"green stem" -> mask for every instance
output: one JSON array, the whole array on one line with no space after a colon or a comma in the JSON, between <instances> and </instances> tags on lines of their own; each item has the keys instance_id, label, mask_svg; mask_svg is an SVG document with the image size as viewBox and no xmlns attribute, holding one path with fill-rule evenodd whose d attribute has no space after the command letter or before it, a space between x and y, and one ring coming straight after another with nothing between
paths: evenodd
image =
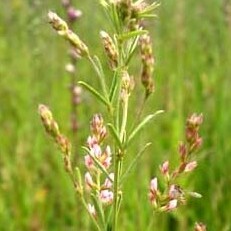
<instances>
[{"instance_id":1,"label":"green stem","mask_svg":"<svg viewBox=\"0 0 231 231\"><path fill-rule=\"evenodd\" d=\"M113 231L117 231L117 226L118 210L117 212L118 206L118 193L119 177L119 169L120 161L118 153L117 153L115 162L114 167L115 171L114 184L114 193L113 210Z\"/></svg>"},{"instance_id":2,"label":"green stem","mask_svg":"<svg viewBox=\"0 0 231 231\"><path fill-rule=\"evenodd\" d=\"M123 107L122 121L120 133L120 137L121 143L123 143L126 133L127 118L128 114L128 97L127 97L124 102Z\"/></svg>"}]
</instances>

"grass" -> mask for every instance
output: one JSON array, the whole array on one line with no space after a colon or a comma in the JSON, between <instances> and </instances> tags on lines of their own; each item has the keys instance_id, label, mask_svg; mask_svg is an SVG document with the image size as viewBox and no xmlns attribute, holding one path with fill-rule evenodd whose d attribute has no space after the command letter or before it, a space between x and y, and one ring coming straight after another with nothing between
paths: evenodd
<instances>
[{"instance_id":1,"label":"grass","mask_svg":"<svg viewBox=\"0 0 231 231\"><path fill-rule=\"evenodd\" d=\"M188 185L204 195L201 200L191 200L189 204L175 213L154 217L157 226L151 230L191 230L195 221L204 221L210 231L231 231L230 213L231 209L230 195L231 191L229 186L231 182L230 171L231 162L230 125L231 110L229 106L230 96L229 90L231 70L230 71L231 53L229 48L231 39L231 27L225 14L225 1L213 0L196 1L195 0L162 1L156 21L149 26L154 32L154 50L156 58L156 92L144 110L152 112L157 109L165 109L165 114L157 118L150 129L144 131L140 140L128 153L130 159L136 148L143 145L143 139L152 141L153 145L143 157L136 170L130 177L125 188L123 210L121 217L121 227L125 230L145 230L151 217L151 211L147 199L147 190L149 178L155 175L159 164L167 158L175 162L177 157L176 151L178 142L183 136L184 122L187 115L193 112L203 112L205 119L203 130L204 143L202 151L199 155L200 163L195 175L188 180ZM62 167L62 163L59 153L47 139L40 123L37 113L37 105L41 102L49 105L64 131L71 136L69 128L69 115L70 111L68 85L70 80L63 67L68 59L66 55L66 45L47 25L45 17L47 10L52 9L64 14L59 2L10 0L0 2L0 125L0 230L87 230L88 219L84 215L78 216L78 202L75 198L71 185ZM108 24L96 1L85 0L79 6L85 15L76 26L76 30L90 47L94 47L96 53L102 55L103 48L99 46L98 34L99 30L108 28ZM79 139L84 141L88 133L88 123L92 113L102 110L98 104L92 105L92 98L88 93L84 93L79 119L81 132ZM79 62L79 76L88 82L95 78L84 61ZM134 105L140 103L138 96L134 101ZM96 11L92 15L92 7Z\"/></svg>"}]
</instances>

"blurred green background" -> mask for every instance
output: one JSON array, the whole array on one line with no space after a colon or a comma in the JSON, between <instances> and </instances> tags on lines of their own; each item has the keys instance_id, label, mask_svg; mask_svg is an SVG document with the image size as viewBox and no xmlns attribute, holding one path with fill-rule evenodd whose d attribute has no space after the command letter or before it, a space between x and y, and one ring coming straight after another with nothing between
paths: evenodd
<instances>
[{"instance_id":1,"label":"blurred green background","mask_svg":"<svg viewBox=\"0 0 231 231\"><path fill-rule=\"evenodd\" d=\"M154 227L150 230L177 230L181 231L192 230L195 220L206 223L209 231L231 231L231 225L231 144L230 139L231 131L230 82L231 71L231 2L223 0L161 0L161 5L157 12L158 18L148 25L153 34L153 40L156 63L155 75L156 91L146 106L145 112L153 112L159 109L164 109L165 113L157 118L143 133L137 144L129 148L127 163L131 160L137 148L141 148L145 141L152 141L152 145L142 158L135 170L126 183L120 223L121 230L146 230L147 225L152 218L152 213L147 196L150 178L156 175L160 163L169 158L174 164L177 160L177 145L183 137L186 117L193 112L201 112L205 115L201 133L204 140L203 148L198 155L199 165L195 172L189 177L186 183L190 189L195 190L203 195L203 199L190 199L187 205L180 208L177 212L154 216ZM65 18L65 13L59 1L31 0L0 0L0 230L94 230L89 226L87 217L76 198L71 184L63 169L61 156L42 128L37 111L38 103L44 103L50 106L64 133L71 137L69 118L70 114L70 95L68 90L70 79L65 70L65 65L68 61L67 45L48 25L46 17L48 10L53 10ZM103 50L98 35L100 30L107 30L109 25L97 1L87 0L82 1L74 0L74 5L83 11L83 16L75 25L75 30L94 52L103 58ZM76 143L80 166L83 153L78 145L84 143L89 132L89 121L93 113L101 111L105 112L89 93L83 92L83 101L79 108L78 117L80 129ZM97 86L97 79L88 63L82 59L78 64L78 77ZM134 118L135 105L139 104L140 95L132 99L130 119ZM139 71L133 61L135 75ZM142 95L142 87L136 91Z\"/></svg>"}]
</instances>

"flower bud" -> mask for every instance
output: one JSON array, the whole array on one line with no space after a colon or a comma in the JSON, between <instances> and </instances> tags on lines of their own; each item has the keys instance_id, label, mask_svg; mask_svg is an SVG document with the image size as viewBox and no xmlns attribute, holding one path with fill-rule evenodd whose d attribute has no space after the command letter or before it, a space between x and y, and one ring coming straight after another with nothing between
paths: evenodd
<instances>
[{"instance_id":1,"label":"flower bud","mask_svg":"<svg viewBox=\"0 0 231 231\"><path fill-rule=\"evenodd\" d=\"M104 48L105 51L107 56L108 56L109 62L112 69L116 68L118 64L118 53L112 39L105 31L101 31L100 34Z\"/></svg>"}]
</instances>

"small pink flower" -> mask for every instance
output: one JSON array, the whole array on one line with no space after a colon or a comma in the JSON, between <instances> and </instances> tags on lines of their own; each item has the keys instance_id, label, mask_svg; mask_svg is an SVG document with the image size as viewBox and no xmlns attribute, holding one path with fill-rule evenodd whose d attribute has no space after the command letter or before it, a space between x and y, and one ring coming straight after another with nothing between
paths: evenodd
<instances>
[{"instance_id":1,"label":"small pink flower","mask_svg":"<svg viewBox=\"0 0 231 231\"><path fill-rule=\"evenodd\" d=\"M175 209L176 207L177 209L177 199L172 199L174 200L170 200L167 205L163 208L165 212L166 211L171 211Z\"/></svg>"},{"instance_id":2,"label":"small pink flower","mask_svg":"<svg viewBox=\"0 0 231 231\"><path fill-rule=\"evenodd\" d=\"M193 162L189 162L185 167L184 172L189 172L194 170L197 166L197 162L195 161L191 161Z\"/></svg>"},{"instance_id":3,"label":"small pink flower","mask_svg":"<svg viewBox=\"0 0 231 231\"><path fill-rule=\"evenodd\" d=\"M85 182L88 189L91 189L93 187L94 183L92 177L88 171L85 175Z\"/></svg>"},{"instance_id":4,"label":"small pink flower","mask_svg":"<svg viewBox=\"0 0 231 231\"><path fill-rule=\"evenodd\" d=\"M100 161L105 168L108 169L110 167L112 158L111 155L111 151L110 146L107 146L100 159Z\"/></svg>"},{"instance_id":5,"label":"small pink flower","mask_svg":"<svg viewBox=\"0 0 231 231\"><path fill-rule=\"evenodd\" d=\"M157 194L158 186L157 179L155 176L155 178L151 180L150 185L149 198L152 204L156 205Z\"/></svg>"},{"instance_id":6,"label":"small pink flower","mask_svg":"<svg viewBox=\"0 0 231 231\"><path fill-rule=\"evenodd\" d=\"M99 143L98 142L95 136L89 136L87 139L87 144L89 148L93 148L95 144Z\"/></svg>"},{"instance_id":7,"label":"small pink flower","mask_svg":"<svg viewBox=\"0 0 231 231\"><path fill-rule=\"evenodd\" d=\"M165 161L160 167L161 173L166 176L168 174L169 170L169 161Z\"/></svg>"},{"instance_id":8,"label":"small pink flower","mask_svg":"<svg viewBox=\"0 0 231 231\"><path fill-rule=\"evenodd\" d=\"M103 204L111 204L113 201L113 192L112 192L108 190L102 190L100 193L100 199Z\"/></svg>"},{"instance_id":9,"label":"small pink flower","mask_svg":"<svg viewBox=\"0 0 231 231\"><path fill-rule=\"evenodd\" d=\"M82 12L81 11L76 9L73 7L68 7L68 13L67 11L69 19L72 21L74 21L82 16Z\"/></svg>"},{"instance_id":10,"label":"small pink flower","mask_svg":"<svg viewBox=\"0 0 231 231\"><path fill-rule=\"evenodd\" d=\"M94 162L90 155L87 155L84 157L85 161L85 166L89 169L93 168L94 164Z\"/></svg>"},{"instance_id":11,"label":"small pink flower","mask_svg":"<svg viewBox=\"0 0 231 231\"><path fill-rule=\"evenodd\" d=\"M110 189L112 187L113 183L112 181L114 181L114 173L110 173L109 175L110 179L108 178L107 177L104 183L104 187L107 189Z\"/></svg>"},{"instance_id":12,"label":"small pink flower","mask_svg":"<svg viewBox=\"0 0 231 231\"><path fill-rule=\"evenodd\" d=\"M87 206L88 207L88 211L92 216L96 217L96 211L94 205L91 205L89 202Z\"/></svg>"},{"instance_id":13,"label":"small pink flower","mask_svg":"<svg viewBox=\"0 0 231 231\"><path fill-rule=\"evenodd\" d=\"M154 192L156 192L158 187L158 184L156 176L155 178L151 180L150 186L150 190Z\"/></svg>"},{"instance_id":14,"label":"small pink flower","mask_svg":"<svg viewBox=\"0 0 231 231\"><path fill-rule=\"evenodd\" d=\"M97 144L93 145L93 146L90 150L90 154L98 159L101 157L102 153L101 147Z\"/></svg>"}]
</instances>

